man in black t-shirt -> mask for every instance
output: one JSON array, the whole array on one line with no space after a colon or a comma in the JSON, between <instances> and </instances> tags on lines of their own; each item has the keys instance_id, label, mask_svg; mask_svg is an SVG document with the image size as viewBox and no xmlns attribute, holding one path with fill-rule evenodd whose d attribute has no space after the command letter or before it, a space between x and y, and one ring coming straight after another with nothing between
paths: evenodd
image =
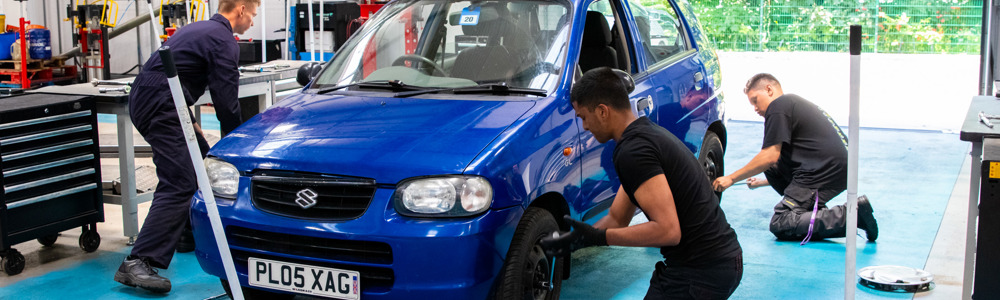
<instances>
[{"instance_id":1,"label":"man in black t-shirt","mask_svg":"<svg viewBox=\"0 0 1000 300\"><path fill-rule=\"evenodd\" d=\"M828 208L825 204L846 189L847 182L847 139L832 118L816 105L796 95L784 94L778 81L770 74L762 73L754 76L749 80L744 90L756 112L765 118L765 132L762 150L745 166L729 175L717 178L713 183L716 191L724 191L736 181L747 179L747 184L752 188L770 184L784 199L775 206L769 230L780 240L800 240L804 243L811 239L819 239L845 236L847 210L843 204ZM878 230L872 208L866 197L858 197L858 228L865 230L869 241L876 241ZM765 173L766 181L751 177L761 172Z\"/></svg>"},{"instance_id":2,"label":"man in black t-shirt","mask_svg":"<svg viewBox=\"0 0 1000 300\"><path fill-rule=\"evenodd\" d=\"M726 299L735 291L742 277L742 251L735 232L728 223L703 169L686 145L668 131L644 117L637 119L631 110L628 95L632 87L631 78L625 73L607 68L599 68L587 72L574 86L571 95L572 105L585 130L589 130L600 143L613 139L618 143L612 156L621 184L608 214L592 226L565 216L564 220L574 229L552 238L543 238L541 244L549 255L561 255L581 247L600 245L610 245L660 248L665 260L657 263L645 299ZM628 226L637 209L641 209L650 221L636 225Z\"/></svg>"}]
</instances>

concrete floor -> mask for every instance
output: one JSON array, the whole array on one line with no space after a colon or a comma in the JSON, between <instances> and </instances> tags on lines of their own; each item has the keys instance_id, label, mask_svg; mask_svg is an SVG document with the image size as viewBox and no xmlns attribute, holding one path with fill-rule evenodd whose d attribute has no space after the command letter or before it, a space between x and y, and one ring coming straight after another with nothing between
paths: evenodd
<instances>
[{"instance_id":1,"label":"concrete floor","mask_svg":"<svg viewBox=\"0 0 1000 300\"><path fill-rule=\"evenodd\" d=\"M878 243L869 243L858 237L858 267L889 264L923 268L936 275L936 286L932 291L914 294L878 292L856 285L857 299L959 299L961 290L968 183L968 144L959 141L957 134L926 131L861 129L860 193L868 195L872 200L881 230ZM55 246L43 247L32 241L14 246L28 259L25 271L15 277L0 273L0 299L57 299L61 297L92 299L200 299L215 298L224 293L218 279L203 273L192 253L177 254L170 268L161 272L174 282L174 291L164 296L122 286L112 280L115 269L129 250L122 232L121 209L115 205L105 205L105 222L97 225L103 241L98 251L85 254L77 245L79 230L64 231ZM793 243L776 241L767 230L767 223L778 196L768 188L750 190L743 187L735 187L726 192L722 201L727 217L737 232L744 251L745 272L743 281L732 299L834 299L843 298L844 238L813 242L803 246ZM654 262L660 259L658 249L644 248L602 247L581 250L574 254L572 278L564 282L562 299L640 299L646 290ZM763 127L761 122L729 122L730 141L725 164L730 171L745 164L759 148ZM104 178L117 178L117 168L112 160L104 159ZM140 220L144 219L149 203L139 205ZM102 133L114 132L112 124L101 123ZM206 125L207 133L217 135L217 127ZM150 164L149 159L141 159L136 165ZM114 137L102 135L102 142ZM843 203L835 199L832 204Z\"/></svg>"}]
</instances>

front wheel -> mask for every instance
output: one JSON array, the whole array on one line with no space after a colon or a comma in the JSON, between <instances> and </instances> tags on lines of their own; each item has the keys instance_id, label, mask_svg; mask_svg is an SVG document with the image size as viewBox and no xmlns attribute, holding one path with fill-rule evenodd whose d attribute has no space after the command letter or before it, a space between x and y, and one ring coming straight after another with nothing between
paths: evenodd
<instances>
[{"instance_id":1,"label":"front wheel","mask_svg":"<svg viewBox=\"0 0 1000 300\"><path fill-rule=\"evenodd\" d=\"M717 178L725 175L724 170L724 150L721 141L716 133L710 131L706 133L699 156L699 162L705 170L709 182L712 183ZM722 192L715 192L721 202Z\"/></svg>"},{"instance_id":2,"label":"front wheel","mask_svg":"<svg viewBox=\"0 0 1000 300\"><path fill-rule=\"evenodd\" d=\"M564 258L547 257L542 248L538 243L542 237L546 236L559 229L554 217L546 210L539 208L531 207L526 211L517 228L503 269L498 279L496 299L558 299L562 281Z\"/></svg>"}]
</instances>

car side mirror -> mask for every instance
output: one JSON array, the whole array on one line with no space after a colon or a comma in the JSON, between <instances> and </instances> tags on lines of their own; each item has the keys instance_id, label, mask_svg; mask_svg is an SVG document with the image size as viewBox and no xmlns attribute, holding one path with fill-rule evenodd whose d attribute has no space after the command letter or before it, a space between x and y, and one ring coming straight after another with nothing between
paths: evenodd
<instances>
[{"instance_id":1,"label":"car side mirror","mask_svg":"<svg viewBox=\"0 0 1000 300\"><path fill-rule=\"evenodd\" d=\"M306 86L319 74L322 69L322 64L316 62L312 62L303 65L298 69L296 79L298 83L302 86Z\"/></svg>"},{"instance_id":2,"label":"car side mirror","mask_svg":"<svg viewBox=\"0 0 1000 300\"><path fill-rule=\"evenodd\" d=\"M618 69L612 69L613 72L620 77L628 93L630 94L634 91L635 87L634 79L626 72Z\"/></svg>"}]
</instances>

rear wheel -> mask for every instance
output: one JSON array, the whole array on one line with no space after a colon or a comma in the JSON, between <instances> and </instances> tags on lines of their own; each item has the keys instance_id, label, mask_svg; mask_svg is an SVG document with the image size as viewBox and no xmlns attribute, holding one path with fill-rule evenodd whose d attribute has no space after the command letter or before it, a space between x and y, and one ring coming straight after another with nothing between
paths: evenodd
<instances>
[{"instance_id":1,"label":"rear wheel","mask_svg":"<svg viewBox=\"0 0 1000 300\"><path fill-rule=\"evenodd\" d=\"M259 299L262 300L289 300L294 298L295 294L289 294L265 291L246 287L242 287L244 299L249 300ZM230 288L228 280L224 279L220 279L222 285L227 295L230 299L234 299L232 292Z\"/></svg>"},{"instance_id":2,"label":"rear wheel","mask_svg":"<svg viewBox=\"0 0 1000 300\"><path fill-rule=\"evenodd\" d=\"M532 207L526 211L517 228L503 269L498 279L496 299L558 299L562 281L564 258L547 257L538 242L541 238L559 229L558 225L552 215L544 209Z\"/></svg>"},{"instance_id":3,"label":"rear wheel","mask_svg":"<svg viewBox=\"0 0 1000 300\"><path fill-rule=\"evenodd\" d=\"M725 175L724 170L724 152L721 141L716 133L710 131L706 133L699 156L699 161L706 173L708 181L711 183L717 178ZM721 202L722 193L720 192L716 192Z\"/></svg>"}]
</instances>

